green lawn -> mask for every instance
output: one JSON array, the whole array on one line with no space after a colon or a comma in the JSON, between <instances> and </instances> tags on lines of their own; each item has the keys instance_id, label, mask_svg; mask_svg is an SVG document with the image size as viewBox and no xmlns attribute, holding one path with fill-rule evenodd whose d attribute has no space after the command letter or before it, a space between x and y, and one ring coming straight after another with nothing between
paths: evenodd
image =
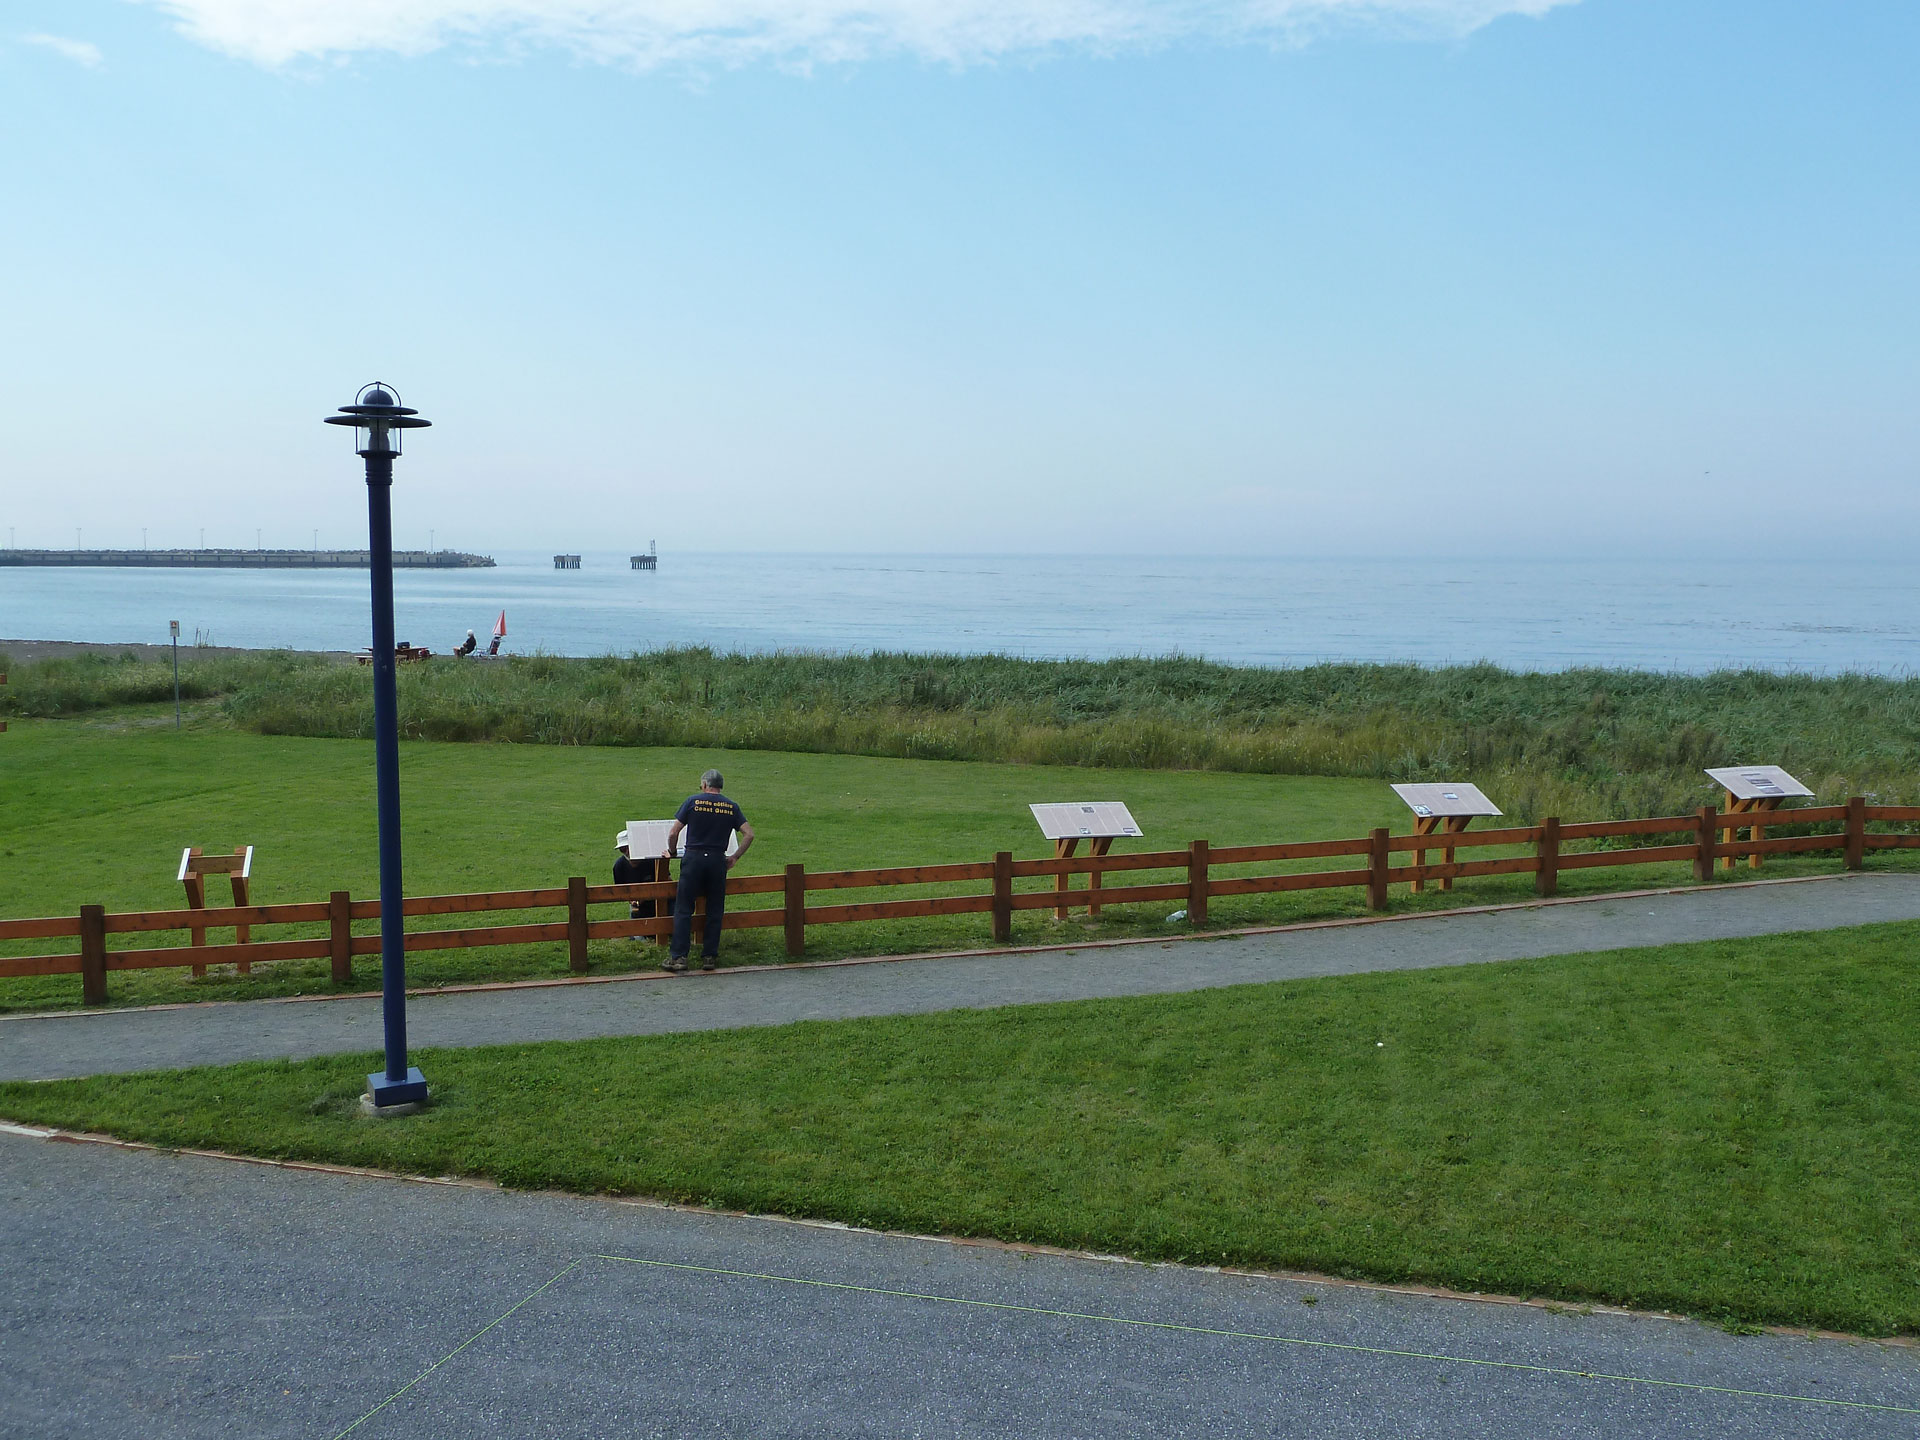
<instances>
[{"instance_id":1,"label":"green lawn","mask_svg":"<svg viewBox=\"0 0 1920 1440\"><path fill-rule=\"evenodd\" d=\"M443 659L402 667L399 680L401 734L416 739L537 744L700 747L1079 766L1328 775L1397 780L1475 779L1521 820L1685 813L1718 797L1701 767L1767 761L1785 765L1827 799L1872 792L1890 804L1911 795L1920 755L1920 678L1723 672L1701 675L1586 669L1521 674L1487 664L1441 667L1328 663L1298 667L1231 667L1189 657L1064 661L927 654L719 654L697 647L573 660L538 654L482 665ZM258 733L340 738L371 737L371 672L310 655L187 652L180 677L188 699L207 699L229 722ZM169 667L127 655L93 654L19 665L0 694L0 718L62 718L172 698Z\"/></svg>"},{"instance_id":2,"label":"green lawn","mask_svg":"<svg viewBox=\"0 0 1920 1440\"><path fill-rule=\"evenodd\" d=\"M1382 781L1298 776L1034 766L773 752L465 744L418 741L402 745L407 887L414 894L563 885L570 874L610 880L613 834L626 819L669 815L708 763L719 763L761 837L743 869L771 873L796 860L813 870L988 859L1000 848L1031 858L1050 853L1025 809L1029 800L1113 797L1128 800L1154 848L1176 849L1199 837L1216 845L1359 836L1379 824L1407 831L1407 812ZM370 743L245 734L206 711L176 734L170 707L16 724L0 740L0 917L74 914L84 902L119 910L180 907L177 860L183 846L256 845L255 900L260 903L320 900L339 887L367 899L377 894ZM332 989L324 961L264 965L244 980L222 966L196 982L186 969L111 973L113 1003L272 995ZM986 915L811 928L807 958L989 944ZM418 954L408 962L414 983L429 985L565 973L562 944ZM1167 932L1172 904L1110 908L1101 921L1053 921L1050 910L1016 914L1013 941L1026 944ZM1215 928L1362 913L1358 890L1215 900L1210 919ZM1563 874L1563 894L1684 882L1689 868L1675 864ZM79 1004L77 976L0 981L0 1011ZM1395 908L1523 900L1532 894L1530 876L1463 882L1453 897L1395 895ZM600 941L590 947L591 965L603 973L656 964L657 950L633 941ZM766 963L784 958L777 929L730 934L726 963ZM68 948L71 941L0 944L7 955ZM1824 858L1773 865L1769 874L1837 868ZM377 960L360 957L354 985L377 984ZM553 920L558 912L497 918Z\"/></svg>"},{"instance_id":3,"label":"green lawn","mask_svg":"<svg viewBox=\"0 0 1920 1440\"><path fill-rule=\"evenodd\" d=\"M366 1121L354 1104L373 1055L0 1088L0 1115L172 1145L496 1178L511 1185L655 1196L903 1229L998 1237L1193 1261L1278 1266L1879 1334L1920 1331L1920 994L1913 964L1920 924L1261 986L1187 995L420 1055L437 1100L406 1121Z\"/></svg>"}]
</instances>

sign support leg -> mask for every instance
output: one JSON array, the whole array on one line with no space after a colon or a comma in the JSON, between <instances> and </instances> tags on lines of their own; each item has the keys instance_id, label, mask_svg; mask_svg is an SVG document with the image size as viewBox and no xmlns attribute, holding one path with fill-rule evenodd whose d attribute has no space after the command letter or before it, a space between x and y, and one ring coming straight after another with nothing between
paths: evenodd
<instances>
[{"instance_id":1,"label":"sign support leg","mask_svg":"<svg viewBox=\"0 0 1920 1440\"><path fill-rule=\"evenodd\" d=\"M1444 828L1447 833L1457 834L1465 831L1471 823L1472 816L1451 816L1446 819ZM1442 850L1442 863L1449 866L1455 862L1456 850L1450 846ZM1451 892L1454 887L1453 876L1447 875L1440 879L1440 889L1444 892Z\"/></svg>"},{"instance_id":2,"label":"sign support leg","mask_svg":"<svg viewBox=\"0 0 1920 1440\"><path fill-rule=\"evenodd\" d=\"M1070 876L1063 872L1055 877L1056 903L1054 918L1058 921L1066 921L1069 913L1067 894L1070 888ZM1063 837L1056 840L1056 859L1072 858L1077 848L1077 837Z\"/></svg>"},{"instance_id":3,"label":"sign support leg","mask_svg":"<svg viewBox=\"0 0 1920 1440\"><path fill-rule=\"evenodd\" d=\"M1089 873L1089 900L1088 905L1090 918L1098 918L1101 913L1099 894L1103 883L1101 870L1095 869ZM1113 837L1094 837L1090 842L1090 854L1095 857L1102 857L1109 853Z\"/></svg>"},{"instance_id":4,"label":"sign support leg","mask_svg":"<svg viewBox=\"0 0 1920 1440\"><path fill-rule=\"evenodd\" d=\"M1762 801L1754 807L1759 811L1771 812L1780 809L1780 801ZM1764 837L1764 827L1757 822L1750 830L1750 840L1758 842ZM1750 869L1761 869L1763 857L1757 852L1748 857Z\"/></svg>"},{"instance_id":5,"label":"sign support leg","mask_svg":"<svg viewBox=\"0 0 1920 1440\"><path fill-rule=\"evenodd\" d=\"M1753 808L1755 801L1736 798L1729 792L1727 798L1726 812L1729 817L1747 812ZM1722 846L1731 846L1738 838L1738 827L1729 826L1722 833ZM1737 861L1736 857L1730 854L1722 854L1721 859L1721 867L1723 871L1730 871L1735 868Z\"/></svg>"},{"instance_id":6,"label":"sign support leg","mask_svg":"<svg viewBox=\"0 0 1920 1440\"><path fill-rule=\"evenodd\" d=\"M1427 860L1427 850L1423 848L1412 851L1415 871L1410 887L1412 893L1423 893L1425 886L1423 873ZM1439 822L1437 817L1415 817L1413 832L1417 837L1433 834Z\"/></svg>"}]
</instances>

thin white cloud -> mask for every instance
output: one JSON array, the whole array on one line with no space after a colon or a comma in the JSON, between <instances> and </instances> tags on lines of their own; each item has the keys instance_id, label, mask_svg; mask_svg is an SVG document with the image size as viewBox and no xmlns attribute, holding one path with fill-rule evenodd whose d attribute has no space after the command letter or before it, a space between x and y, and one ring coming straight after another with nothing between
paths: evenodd
<instances>
[{"instance_id":1,"label":"thin white cloud","mask_svg":"<svg viewBox=\"0 0 1920 1440\"><path fill-rule=\"evenodd\" d=\"M21 42L47 49L75 63L91 68L99 65L104 57L97 46L89 42L50 34L36 33L20 36Z\"/></svg>"},{"instance_id":2,"label":"thin white cloud","mask_svg":"<svg viewBox=\"0 0 1920 1440\"><path fill-rule=\"evenodd\" d=\"M1460 36L1506 15L1538 15L1578 0L142 0L172 14L185 34L210 48L271 67L300 59L378 52L414 55L445 47L554 46L592 60L643 68L672 63L837 63L894 54L961 64L1069 48L1105 53L1152 47L1190 38L1287 44L1330 27L1357 26L1439 36Z\"/></svg>"}]
</instances>

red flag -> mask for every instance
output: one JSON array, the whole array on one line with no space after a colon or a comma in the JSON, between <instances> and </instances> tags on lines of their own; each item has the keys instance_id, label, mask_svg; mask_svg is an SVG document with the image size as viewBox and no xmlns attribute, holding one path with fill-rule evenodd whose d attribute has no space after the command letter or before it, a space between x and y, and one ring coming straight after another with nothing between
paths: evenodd
<instances>
[{"instance_id":1,"label":"red flag","mask_svg":"<svg viewBox=\"0 0 1920 1440\"><path fill-rule=\"evenodd\" d=\"M505 638L506 630L506 625L504 609L500 614L492 633L495 639Z\"/></svg>"}]
</instances>

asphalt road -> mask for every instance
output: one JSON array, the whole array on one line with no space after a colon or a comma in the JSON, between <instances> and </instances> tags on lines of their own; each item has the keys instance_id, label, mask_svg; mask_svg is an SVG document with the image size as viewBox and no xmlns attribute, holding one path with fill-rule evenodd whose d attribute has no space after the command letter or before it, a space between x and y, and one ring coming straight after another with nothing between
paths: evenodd
<instances>
[{"instance_id":1,"label":"asphalt road","mask_svg":"<svg viewBox=\"0 0 1920 1440\"><path fill-rule=\"evenodd\" d=\"M782 1024L807 1019L910 1013L1176 991L1368 971L1403 970L1920 918L1920 875L1861 873L1790 882L1553 904L1483 913L1435 914L1241 937L820 967L628 978L597 984L423 995L409 1003L409 1031L413 1047L460 1046ZM42 1079L378 1049L381 1041L379 1000L374 998L236 1002L158 1009L0 1017L0 1079Z\"/></svg>"},{"instance_id":2,"label":"asphalt road","mask_svg":"<svg viewBox=\"0 0 1920 1440\"><path fill-rule=\"evenodd\" d=\"M1017 1436L1610 1437L1911 1437L1920 1427L1920 1353L1881 1345L1777 1336L1742 1337L1663 1318L1569 1312L1016 1251L572 1197L302 1171L0 1134L0 1436L37 1440L232 1437L470 1440L474 1437Z\"/></svg>"}]
</instances>

